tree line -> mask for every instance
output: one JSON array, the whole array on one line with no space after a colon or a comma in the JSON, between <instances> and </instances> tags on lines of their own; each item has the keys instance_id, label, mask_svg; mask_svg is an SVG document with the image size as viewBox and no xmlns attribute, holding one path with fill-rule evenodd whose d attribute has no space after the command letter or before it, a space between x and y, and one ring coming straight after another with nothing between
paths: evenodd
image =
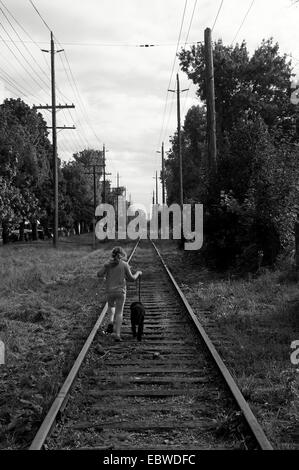
<instances>
[{"instance_id":1,"label":"tree line","mask_svg":"<svg viewBox=\"0 0 299 470\"><path fill-rule=\"evenodd\" d=\"M206 113L205 58L204 44L200 43L179 53L180 66L197 87L197 92L201 104L188 109L182 131L184 203L201 202L204 206L204 248L202 252L209 262L220 269L234 266L240 269L254 270L262 263L273 266L279 254L291 251L294 246L294 227L298 212L299 194L299 151L298 147L299 111L290 101L293 76L291 62L286 55L280 53L278 44L271 39L263 41L251 56L245 41L234 46L227 46L219 39L213 47L216 119L217 125L217 172L212 174L209 170L207 147ZM178 202L179 186L178 137L176 132L171 139L171 147L167 157L165 179L169 203Z\"/></svg>"},{"instance_id":2,"label":"tree line","mask_svg":"<svg viewBox=\"0 0 299 470\"><path fill-rule=\"evenodd\" d=\"M32 229L32 239L37 239L37 230L38 222L42 226L45 234L50 236L53 223L54 198L53 193L53 154L46 123L41 114L20 99L6 99L0 106L0 226L2 230L3 243L9 242L11 230L19 230L19 239L23 240L25 223L30 222ZM84 149L74 155L72 160L68 162L63 162L59 159L58 171L59 183L59 225L76 233L89 230L92 224L94 203L93 178L90 165L103 163L102 152L94 149ZM115 195L108 180L106 186L106 198L107 202L114 200ZM102 172L102 167L97 167L97 185ZM103 186L99 195L99 185L97 191L97 197L103 196Z\"/></svg>"}]
</instances>

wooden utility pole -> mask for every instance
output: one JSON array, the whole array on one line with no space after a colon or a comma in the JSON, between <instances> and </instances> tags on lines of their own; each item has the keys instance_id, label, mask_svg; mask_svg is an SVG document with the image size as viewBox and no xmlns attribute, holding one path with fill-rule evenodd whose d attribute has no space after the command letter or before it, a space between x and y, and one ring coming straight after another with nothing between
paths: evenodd
<instances>
[{"instance_id":1,"label":"wooden utility pole","mask_svg":"<svg viewBox=\"0 0 299 470\"><path fill-rule=\"evenodd\" d=\"M93 165L88 165L93 169L92 173L85 173L85 174L94 176L93 177L93 249L95 249L96 241L95 233L95 229L96 221L95 214L97 203L97 196L96 198L97 192L97 187L96 176L101 176L101 172L99 173L95 172L97 167L102 167L102 164L91 164Z\"/></svg>"},{"instance_id":2,"label":"wooden utility pole","mask_svg":"<svg viewBox=\"0 0 299 470\"><path fill-rule=\"evenodd\" d=\"M93 217L95 217L96 205L96 165L93 165L93 182L94 202L93 207L94 205L93 210L94 208L93 213Z\"/></svg>"},{"instance_id":3,"label":"wooden utility pole","mask_svg":"<svg viewBox=\"0 0 299 470\"><path fill-rule=\"evenodd\" d=\"M103 169L103 184L102 199L102 203L105 204L106 202L106 177L107 175L111 175L111 173L107 173L106 170L106 151L105 144L103 144L103 148L102 153L103 161L102 165Z\"/></svg>"},{"instance_id":4,"label":"wooden utility pole","mask_svg":"<svg viewBox=\"0 0 299 470\"><path fill-rule=\"evenodd\" d=\"M180 93L181 93L188 90L189 89L180 90L179 74L177 72L176 82L177 80L177 89L175 90L169 90L167 91L176 92L177 94L177 126L178 142L178 146L179 168L179 174L180 196L180 204L182 210L183 208L183 202L184 198L183 193L183 180L182 159L181 138L181 127L180 106Z\"/></svg>"},{"instance_id":5,"label":"wooden utility pole","mask_svg":"<svg viewBox=\"0 0 299 470\"><path fill-rule=\"evenodd\" d=\"M183 182L182 163L182 159L181 138L181 129L180 108L180 87L179 76L177 73L177 120L178 140L179 164L180 185L180 205L182 209L183 207Z\"/></svg>"},{"instance_id":6,"label":"wooden utility pole","mask_svg":"<svg viewBox=\"0 0 299 470\"><path fill-rule=\"evenodd\" d=\"M162 159L162 179L162 204L165 205L165 173L164 156L164 142L162 142L162 144L161 151L157 151L157 153L161 153Z\"/></svg>"},{"instance_id":7,"label":"wooden utility pole","mask_svg":"<svg viewBox=\"0 0 299 470\"><path fill-rule=\"evenodd\" d=\"M116 199L116 229L118 233L118 215L119 207L118 203L119 189L119 174L117 171L117 182Z\"/></svg>"},{"instance_id":8,"label":"wooden utility pole","mask_svg":"<svg viewBox=\"0 0 299 470\"><path fill-rule=\"evenodd\" d=\"M216 123L215 100L214 75L213 56L211 30L210 28L206 28L204 36L205 44L206 78L206 85L207 107L207 124L208 146L208 150L209 168L211 173L214 174L217 172L217 157L216 134Z\"/></svg>"},{"instance_id":9,"label":"wooden utility pole","mask_svg":"<svg viewBox=\"0 0 299 470\"><path fill-rule=\"evenodd\" d=\"M162 153L162 204L165 205L165 171L164 154L164 142L162 142L161 155Z\"/></svg>"},{"instance_id":10,"label":"wooden utility pole","mask_svg":"<svg viewBox=\"0 0 299 470\"><path fill-rule=\"evenodd\" d=\"M58 246L57 245L58 237L58 176L57 153L57 141L56 118L56 98L55 75L55 53L53 35L51 31L51 84L52 106L52 134L53 156L54 190L54 230L53 239L54 247Z\"/></svg>"},{"instance_id":11,"label":"wooden utility pole","mask_svg":"<svg viewBox=\"0 0 299 470\"><path fill-rule=\"evenodd\" d=\"M106 170L105 149L105 145L103 145L103 149L102 154L103 162L101 163L88 165L93 169L92 173L84 173L88 175L93 175L93 195L94 193L93 202L93 247L95 250L96 242L95 230L96 222L96 218L95 214L97 205L97 182L96 178L98 175L99 179L102 174L103 174L104 181L103 186L104 186L102 194L102 200L104 204L106 199L106 197L105 193L106 185L106 175L111 175L111 173L107 173ZM98 167L102 168L102 171L96 172L96 171L97 166ZM98 154L102 153L98 150Z\"/></svg>"},{"instance_id":12,"label":"wooden utility pole","mask_svg":"<svg viewBox=\"0 0 299 470\"><path fill-rule=\"evenodd\" d=\"M152 178L155 179L156 187L156 205L158 205L158 179L157 170L156 173L155 177Z\"/></svg>"},{"instance_id":13,"label":"wooden utility pole","mask_svg":"<svg viewBox=\"0 0 299 470\"><path fill-rule=\"evenodd\" d=\"M104 205L106 201L106 169L105 152L105 144L103 144L103 201Z\"/></svg>"},{"instance_id":14,"label":"wooden utility pole","mask_svg":"<svg viewBox=\"0 0 299 470\"><path fill-rule=\"evenodd\" d=\"M52 130L52 139L53 161L53 179L54 201L54 210L53 233L53 244L55 248L57 247L58 237L58 171L57 148L57 129L75 129L75 126L70 127L64 126L59 128L56 123L56 109L75 108L74 104L70 105L56 105L56 93L55 70L55 53L63 52L63 49L55 51L53 33L51 32L50 50L41 50L51 54L51 106L45 105L33 106L34 109L43 109L52 110L52 126L46 126Z\"/></svg>"}]
</instances>

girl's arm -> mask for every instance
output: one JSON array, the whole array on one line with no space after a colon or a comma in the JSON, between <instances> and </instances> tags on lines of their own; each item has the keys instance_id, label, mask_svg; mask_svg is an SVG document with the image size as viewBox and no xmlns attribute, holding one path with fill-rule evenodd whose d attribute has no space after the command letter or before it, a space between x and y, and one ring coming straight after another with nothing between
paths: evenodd
<instances>
[{"instance_id":1,"label":"girl's arm","mask_svg":"<svg viewBox=\"0 0 299 470\"><path fill-rule=\"evenodd\" d=\"M126 279L130 281L135 281L139 278L138 277L142 275L142 273L141 271L137 271L136 274L132 274L130 267L126 262L125 267L125 271Z\"/></svg>"}]
</instances>

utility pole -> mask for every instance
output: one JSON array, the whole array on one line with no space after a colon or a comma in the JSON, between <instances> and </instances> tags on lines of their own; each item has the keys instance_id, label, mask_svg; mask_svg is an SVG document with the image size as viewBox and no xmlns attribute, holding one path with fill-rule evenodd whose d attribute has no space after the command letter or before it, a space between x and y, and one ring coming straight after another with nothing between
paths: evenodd
<instances>
[{"instance_id":1,"label":"utility pole","mask_svg":"<svg viewBox=\"0 0 299 470\"><path fill-rule=\"evenodd\" d=\"M180 110L180 89L179 76L177 73L177 119L178 125L177 123L178 133L178 140L179 160L180 190L180 202L181 210L183 207L183 182L182 163L182 159L181 138L181 131Z\"/></svg>"},{"instance_id":2,"label":"utility pole","mask_svg":"<svg viewBox=\"0 0 299 470\"><path fill-rule=\"evenodd\" d=\"M181 138L181 127L180 106L180 93L181 93L188 90L189 89L180 90L179 74L177 72L177 89L175 90L167 90L171 92L177 93L177 126L178 142L179 170L180 192L180 205L182 210L183 208L183 199L184 201L183 192L183 181L182 160Z\"/></svg>"},{"instance_id":3,"label":"utility pole","mask_svg":"<svg viewBox=\"0 0 299 470\"><path fill-rule=\"evenodd\" d=\"M119 174L117 171L117 182L116 199L116 228L118 234L118 212L119 208L118 204L119 188Z\"/></svg>"},{"instance_id":4,"label":"utility pole","mask_svg":"<svg viewBox=\"0 0 299 470\"><path fill-rule=\"evenodd\" d=\"M152 201L152 205L156 204L155 203L155 193L153 189Z\"/></svg>"},{"instance_id":5,"label":"utility pole","mask_svg":"<svg viewBox=\"0 0 299 470\"><path fill-rule=\"evenodd\" d=\"M95 214L97 205L97 185L96 176L100 176L99 177L103 174L104 180L104 186L102 194L103 203L105 203L106 175L111 175L111 173L107 173L106 171L105 150L105 145L103 145L102 157L103 161L102 163L95 164L95 163L88 166L93 168L93 172L91 173L84 173L88 175L93 175L93 191L94 195L93 206L93 249L95 249L96 243L95 229L96 223L96 218ZM96 173L96 168L98 167L103 168L103 170L98 173ZM102 153L98 150L98 154Z\"/></svg>"},{"instance_id":6,"label":"utility pole","mask_svg":"<svg viewBox=\"0 0 299 470\"><path fill-rule=\"evenodd\" d=\"M106 151L105 144L103 144L103 149L102 153L103 157L103 188L102 201L105 205L106 199L106 177L107 175L111 175L111 173L107 173L106 170ZM107 151L109 151L108 149Z\"/></svg>"},{"instance_id":7,"label":"utility pole","mask_svg":"<svg viewBox=\"0 0 299 470\"><path fill-rule=\"evenodd\" d=\"M164 206L165 204L165 171L164 154L164 142L162 142L162 144L161 151L157 151L157 153L161 153L162 157L162 202Z\"/></svg>"},{"instance_id":8,"label":"utility pole","mask_svg":"<svg viewBox=\"0 0 299 470\"><path fill-rule=\"evenodd\" d=\"M164 142L162 142L161 152L162 156L162 202L164 206L165 204L165 170L164 153Z\"/></svg>"},{"instance_id":9,"label":"utility pole","mask_svg":"<svg viewBox=\"0 0 299 470\"><path fill-rule=\"evenodd\" d=\"M58 239L58 176L57 153L57 140L56 117L56 99L55 76L55 55L53 34L51 30L51 84L52 106L52 130L53 152L53 162L54 184L54 230L53 239L54 247L56 247Z\"/></svg>"},{"instance_id":10,"label":"utility pole","mask_svg":"<svg viewBox=\"0 0 299 470\"><path fill-rule=\"evenodd\" d=\"M211 30L210 28L206 28L204 35L205 45L206 76L206 84L207 106L207 124L208 146L209 169L212 174L215 174L217 171L217 157L216 134L216 123L215 100L214 75L213 56Z\"/></svg>"},{"instance_id":11,"label":"utility pole","mask_svg":"<svg viewBox=\"0 0 299 470\"><path fill-rule=\"evenodd\" d=\"M70 105L56 105L56 94L55 71L55 53L63 52L63 49L55 51L53 35L51 30L51 45L50 50L41 50L51 54L51 106L47 105L33 106L34 109L41 109L52 110L52 126L47 128L52 129L52 139L53 161L53 179L54 201L53 244L55 248L57 247L58 237L58 172L57 149L57 129L75 129L75 126L69 127L65 126L61 127L57 127L56 120L56 109L75 108L74 104Z\"/></svg>"},{"instance_id":12,"label":"utility pole","mask_svg":"<svg viewBox=\"0 0 299 470\"><path fill-rule=\"evenodd\" d=\"M158 205L158 181L157 170L156 173L155 177L152 178L155 179L156 183L156 205Z\"/></svg>"},{"instance_id":13,"label":"utility pole","mask_svg":"<svg viewBox=\"0 0 299 470\"><path fill-rule=\"evenodd\" d=\"M103 203L107 202L106 201L106 170L105 153L105 144L103 144Z\"/></svg>"},{"instance_id":14,"label":"utility pole","mask_svg":"<svg viewBox=\"0 0 299 470\"><path fill-rule=\"evenodd\" d=\"M93 215L95 218L96 204L96 165L93 165L93 186L94 192L93 190L94 194L94 208Z\"/></svg>"},{"instance_id":15,"label":"utility pole","mask_svg":"<svg viewBox=\"0 0 299 470\"><path fill-rule=\"evenodd\" d=\"M93 220L93 249L95 249L96 242L95 235L95 225L96 221L95 219L96 203L96 165L93 165L93 183L94 195Z\"/></svg>"},{"instance_id":16,"label":"utility pole","mask_svg":"<svg viewBox=\"0 0 299 470\"><path fill-rule=\"evenodd\" d=\"M95 249L96 242L95 233L95 227L96 221L95 214L97 202L96 200L97 188L96 176L97 176L96 168L98 167L102 167L104 165L100 164L91 164L93 165L88 165L93 169L92 173L85 173L85 174L94 176L93 177L93 249ZM101 171L98 175L100 177L101 175Z\"/></svg>"}]
</instances>

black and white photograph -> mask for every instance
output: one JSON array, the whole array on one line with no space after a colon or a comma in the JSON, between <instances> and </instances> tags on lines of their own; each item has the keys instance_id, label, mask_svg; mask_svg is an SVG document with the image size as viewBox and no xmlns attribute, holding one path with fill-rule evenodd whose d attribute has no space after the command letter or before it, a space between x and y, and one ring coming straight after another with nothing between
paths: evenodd
<instances>
[{"instance_id":1,"label":"black and white photograph","mask_svg":"<svg viewBox=\"0 0 299 470\"><path fill-rule=\"evenodd\" d=\"M45 460L62 454L73 464L132 468L146 466L210 466L212 462L261 462L262 451L277 451L266 455L269 463L282 453L285 460L299 450L299 0L0 0L0 463L14 455Z\"/></svg>"}]
</instances>

